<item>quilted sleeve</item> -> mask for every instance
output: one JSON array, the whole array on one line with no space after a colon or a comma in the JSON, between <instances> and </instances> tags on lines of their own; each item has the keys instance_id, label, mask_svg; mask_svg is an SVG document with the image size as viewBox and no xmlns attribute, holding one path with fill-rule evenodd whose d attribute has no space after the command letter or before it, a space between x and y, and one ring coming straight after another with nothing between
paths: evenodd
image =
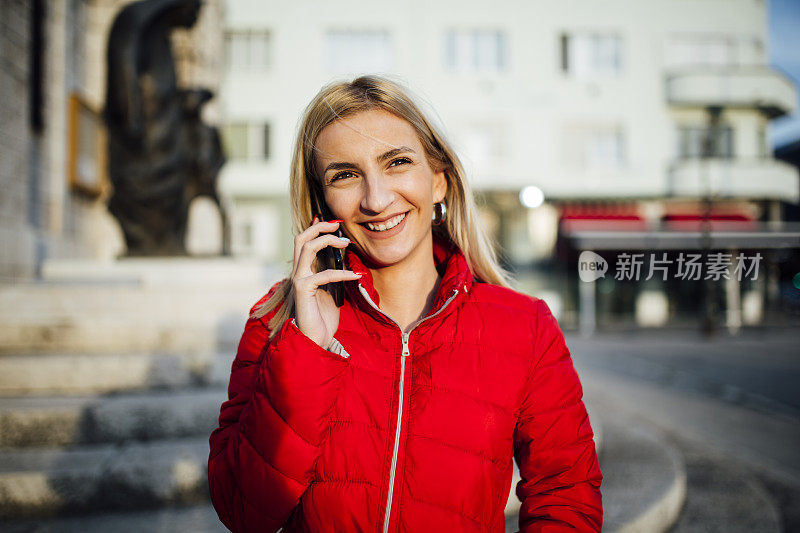
<instances>
[{"instance_id":1,"label":"quilted sleeve","mask_svg":"<svg viewBox=\"0 0 800 533\"><path fill-rule=\"evenodd\" d=\"M582 398L582 388L560 328L544 301L537 300L532 367L514 434L514 454L522 477L515 490L521 502L519 524L521 533L573 531L600 531L602 523L602 504L600 486L602 480L589 419Z\"/></svg>"},{"instance_id":2,"label":"quilted sleeve","mask_svg":"<svg viewBox=\"0 0 800 533\"><path fill-rule=\"evenodd\" d=\"M343 349L335 349L336 353L323 349L299 330L293 320L288 320L269 343L268 317L247 320L232 367L227 401L222 404L218 425L209 438L208 478L211 500L222 522L233 532L262 531L276 531L286 522L311 481L343 374L350 362Z\"/></svg>"}]
</instances>

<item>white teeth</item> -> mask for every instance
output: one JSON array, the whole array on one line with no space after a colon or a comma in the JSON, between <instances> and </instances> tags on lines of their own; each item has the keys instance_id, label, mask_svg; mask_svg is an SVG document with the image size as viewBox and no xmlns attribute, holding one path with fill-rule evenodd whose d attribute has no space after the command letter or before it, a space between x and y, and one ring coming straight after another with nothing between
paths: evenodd
<instances>
[{"instance_id":1,"label":"white teeth","mask_svg":"<svg viewBox=\"0 0 800 533\"><path fill-rule=\"evenodd\" d=\"M376 231L384 231L393 228L403 220L406 214L407 213L402 213L383 223L378 224L368 223L364 224L371 230Z\"/></svg>"}]
</instances>

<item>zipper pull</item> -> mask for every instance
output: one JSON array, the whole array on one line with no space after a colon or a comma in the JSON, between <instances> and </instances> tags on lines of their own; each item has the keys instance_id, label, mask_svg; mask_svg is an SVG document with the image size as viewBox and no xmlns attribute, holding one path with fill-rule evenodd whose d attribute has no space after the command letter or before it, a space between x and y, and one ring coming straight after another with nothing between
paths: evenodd
<instances>
[{"instance_id":1,"label":"zipper pull","mask_svg":"<svg viewBox=\"0 0 800 533\"><path fill-rule=\"evenodd\" d=\"M408 344L408 341L410 333L405 333L405 331L402 335L402 341L403 345L402 352L402 356L406 357L410 355Z\"/></svg>"}]
</instances>

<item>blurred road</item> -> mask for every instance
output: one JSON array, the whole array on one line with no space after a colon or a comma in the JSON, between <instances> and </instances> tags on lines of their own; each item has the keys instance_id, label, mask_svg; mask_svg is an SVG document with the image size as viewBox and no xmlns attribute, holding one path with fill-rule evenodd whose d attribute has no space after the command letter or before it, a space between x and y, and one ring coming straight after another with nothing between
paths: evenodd
<instances>
[{"instance_id":1,"label":"blurred road","mask_svg":"<svg viewBox=\"0 0 800 533\"><path fill-rule=\"evenodd\" d=\"M709 340L692 331L674 332L665 331L600 334L588 340L568 334L567 342L582 380L587 405L603 419L611 418L654 426L680 448L686 459L689 478L687 508L701 514L705 512L697 509L697 499L719 502L720 493L729 499L730 510L742 512L754 499L770 500L785 531L800 530L800 354L797 331L778 330L767 332L747 332L735 338L722 333ZM727 479L728 486L709 486L708 478ZM757 525L763 517L753 510L752 522ZM711 530L723 530L712 520ZM716 506L708 502L705 508Z\"/></svg>"}]
</instances>

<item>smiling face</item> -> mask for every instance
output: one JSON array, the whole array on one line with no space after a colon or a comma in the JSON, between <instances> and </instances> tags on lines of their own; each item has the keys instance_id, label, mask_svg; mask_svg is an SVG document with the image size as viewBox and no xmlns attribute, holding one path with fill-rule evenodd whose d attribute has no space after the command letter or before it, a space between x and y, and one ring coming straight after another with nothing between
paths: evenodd
<instances>
[{"instance_id":1,"label":"smiling face","mask_svg":"<svg viewBox=\"0 0 800 533\"><path fill-rule=\"evenodd\" d=\"M407 263L412 269L415 262L425 260L432 248L431 220L434 204L444 198L447 186L444 171L435 172L429 165L420 142L413 127L405 120L382 109L361 112L330 124L321 131L316 142L316 167L321 175L326 202L335 217L342 220L341 229L350 238L363 259L376 268Z\"/></svg>"}]
</instances>

